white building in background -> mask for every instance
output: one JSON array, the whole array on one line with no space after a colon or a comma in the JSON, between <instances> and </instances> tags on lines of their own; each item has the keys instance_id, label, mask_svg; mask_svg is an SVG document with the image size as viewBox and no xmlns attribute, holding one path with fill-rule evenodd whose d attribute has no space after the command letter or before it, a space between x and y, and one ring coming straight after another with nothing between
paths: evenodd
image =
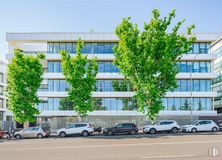
<instances>
[{"instance_id":1,"label":"white building in background","mask_svg":"<svg viewBox=\"0 0 222 160\"><path fill-rule=\"evenodd\" d=\"M221 37L211 45L211 47L210 52L216 56L216 60L214 62L214 71L217 75L217 76L212 82L212 87L213 91L217 92L217 97L215 99L214 103L215 111L216 109L218 113L222 113L222 37Z\"/></svg>"},{"instance_id":2,"label":"white building in background","mask_svg":"<svg viewBox=\"0 0 222 160\"><path fill-rule=\"evenodd\" d=\"M34 54L37 52L44 52L46 56L46 59L43 64L44 70L43 81L38 93L38 96L42 99L42 103L37 107L41 110L41 114L38 116L40 120L45 119L49 119L57 117L71 117L76 115L72 110L60 110L60 100L68 96L66 91L68 86L61 71L61 58L58 50L66 50L75 56L75 49L77 40L80 38L85 42L85 47L82 52L88 54L88 58L97 57L98 62L97 89L93 92L93 96L96 100L94 105L95 111L89 113L89 121L102 121L103 125L106 121L119 122L128 120L137 123L142 123L144 120L144 114L135 111L135 106L132 97L134 93L129 83L123 79L123 76L119 74L119 70L112 62L114 58L112 47L118 43L118 38L112 33L53 33L7 33L6 38L9 45L9 52L7 56L9 62L13 54L13 48L19 48L23 50L28 54ZM208 50L211 44L218 38L217 34L212 33L208 34L196 34L197 38L196 42L193 45L193 50L189 53L183 55L180 63L178 64L180 71L177 77L179 87L173 92L168 92L163 99L163 103L165 107L160 113L159 116L182 117L190 117L192 112L192 116L209 116L217 114L213 106L216 93L211 90L211 80L215 78L216 74L213 71L213 62L216 58L216 56L212 54L208 54ZM125 87L117 89L111 85L115 82L120 84L124 82ZM11 116L10 112L8 112L8 116Z\"/></svg>"},{"instance_id":3,"label":"white building in background","mask_svg":"<svg viewBox=\"0 0 222 160\"><path fill-rule=\"evenodd\" d=\"M6 74L7 66L5 62L1 61L0 62L0 122L3 121L7 120L6 119L6 98L5 91L4 91L6 88Z\"/></svg>"}]
</instances>

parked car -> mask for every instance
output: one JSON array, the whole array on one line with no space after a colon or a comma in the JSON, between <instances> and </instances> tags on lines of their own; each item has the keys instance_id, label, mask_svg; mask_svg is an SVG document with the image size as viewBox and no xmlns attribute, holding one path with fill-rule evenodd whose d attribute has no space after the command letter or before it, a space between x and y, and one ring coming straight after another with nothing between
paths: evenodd
<instances>
[{"instance_id":1,"label":"parked car","mask_svg":"<svg viewBox=\"0 0 222 160\"><path fill-rule=\"evenodd\" d=\"M45 131L40 127L28 127L30 128L26 128L14 133L14 137L17 139L26 138L40 138L47 137L49 133Z\"/></svg>"},{"instance_id":2,"label":"parked car","mask_svg":"<svg viewBox=\"0 0 222 160\"><path fill-rule=\"evenodd\" d=\"M81 135L85 137L88 136L93 133L94 129L91 124L87 123L70 123L72 124L68 124L66 128L62 128L57 130L57 135L59 135L61 137L65 137L69 135L73 135L77 134Z\"/></svg>"},{"instance_id":3,"label":"parked car","mask_svg":"<svg viewBox=\"0 0 222 160\"><path fill-rule=\"evenodd\" d=\"M0 129L0 138L4 137L5 133L5 131Z\"/></svg>"},{"instance_id":4,"label":"parked car","mask_svg":"<svg viewBox=\"0 0 222 160\"><path fill-rule=\"evenodd\" d=\"M137 126L133 123L120 123L122 124L117 124L116 126L109 128L107 128L103 129L103 134L110 136L117 134L129 134L133 135L137 134L139 130L138 130Z\"/></svg>"},{"instance_id":5,"label":"parked car","mask_svg":"<svg viewBox=\"0 0 222 160\"><path fill-rule=\"evenodd\" d=\"M165 132L163 131L167 132L166 131L170 132L169 131L173 133L178 133L178 132L180 129L180 127L176 121L170 120L164 120L160 121L156 123L155 123L152 125L147 125L143 127L143 132L146 133L154 134L158 132Z\"/></svg>"},{"instance_id":6,"label":"parked car","mask_svg":"<svg viewBox=\"0 0 222 160\"><path fill-rule=\"evenodd\" d=\"M182 131L186 132L190 132L195 133L199 131L210 131L215 132L219 130L219 127L218 126L214 121L210 120L198 120L196 121L195 121L191 123L188 125L182 126Z\"/></svg>"}]
</instances>

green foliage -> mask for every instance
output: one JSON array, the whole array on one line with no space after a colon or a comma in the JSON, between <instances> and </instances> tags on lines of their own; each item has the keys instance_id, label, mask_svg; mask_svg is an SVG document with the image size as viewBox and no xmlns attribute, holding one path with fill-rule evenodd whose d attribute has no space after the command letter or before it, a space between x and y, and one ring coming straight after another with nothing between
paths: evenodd
<instances>
[{"instance_id":1,"label":"green foliage","mask_svg":"<svg viewBox=\"0 0 222 160\"><path fill-rule=\"evenodd\" d=\"M8 66L7 79L7 88L6 88L9 106L9 110L12 111L15 119L18 123L31 122L35 121L35 116L39 114L39 110L35 107L40 101L37 95L38 87L39 89L42 79L41 75L42 77L43 72L42 65L40 61L41 60L45 58L44 54L39 54L35 57L31 55L27 55L23 53L23 51L19 49L15 49L14 52L14 56Z\"/></svg>"},{"instance_id":2,"label":"green foliage","mask_svg":"<svg viewBox=\"0 0 222 160\"><path fill-rule=\"evenodd\" d=\"M181 109L182 110L191 110L191 104L187 101L189 100L185 99L184 103Z\"/></svg>"},{"instance_id":3,"label":"green foliage","mask_svg":"<svg viewBox=\"0 0 222 160\"><path fill-rule=\"evenodd\" d=\"M92 109L97 110L105 110L106 109L105 106L103 106L102 98L94 98L93 101L93 106L94 108Z\"/></svg>"},{"instance_id":4,"label":"green foliage","mask_svg":"<svg viewBox=\"0 0 222 160\"><path fill-rule=\"evenodd\" d=\"M67 98L62 98L60 101L60 105L59 110L73 110L74 105L71 101L70 103Z\"/></svg>"},{"instance_id":5,"label":"green foliage","mask_svg":"<svg viewBox=\"0 0 222 160\"><path fill-rule=\"evenodd\" d=\"M198 110L201 111L202 109L202 103L199 99L198 106Z\"/></svg>"},{"instance_id":6,"label":"green foliage","mask_svg":"<svg viewBox=\"0 0 222 160\"><path fill-rule=\"evenodd\" d=\"M119 45L114 47L115 60L114 62L126 79L129 79L136 91L136 95L135 95L139 107L139 111L146 113L148 117L153 121L163 107L161 98L165 95L167 91L173 91L173 89L177 87L176 78L175 78L178 71L177 63L180 59L180 56L184 53L188 53L191 49L191 45L195 39L191 32L194 27L194 25L187 28L187 35L178 34L178 31L184 21L179 22L173 27L170 33L170 25L172 21L175 16L175 11L170 12L168 17L160 18L160 14L158 10L154 8L153 12L153 17L149 23L145 23L143 31L139 31L138 27L131 22L129 17L122 20L121 24L117 26L115 32L119 39Z\"/></svg>"},{"instance_id":7,"label":"green foliage","mask_svg":"<svg viewBox=\"0 0 222 160\"><path fill-rule=\"evenodd\" d=\"M96 58L91 59L93 60L88 60L86 55L85 57L81 52L82 47L83 49L83 41L80 40L77 42L76 55L77 56L71 57L70 53L68 53L65 51L60 51L61 56L62 60L62 71L65 76L66 80L69 84L68 94L67 101L68 101L73 104L73 108L77 113L80 116L84 116L88 114L86 113L93 110L92 101L92 92L94 91L96 83L96 75L98 71L98 66L96 60Z\"/></svg>"}]
</instances>

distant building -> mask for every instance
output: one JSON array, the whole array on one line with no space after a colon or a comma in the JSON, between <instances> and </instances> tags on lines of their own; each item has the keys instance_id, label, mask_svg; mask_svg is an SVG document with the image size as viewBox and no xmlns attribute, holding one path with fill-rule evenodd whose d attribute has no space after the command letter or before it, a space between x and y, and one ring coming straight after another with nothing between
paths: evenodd
<instances>
[{"instance_id":1,"label":"distant building","mask_svg":"<svg viewBox=\"0 0 222 160\"><path fill-rule=\"evenodd\" d=\"M6 72L7 68L6 63L5 63L2 61L0 61L0 122L3 121L7 120L6 119L6 100L5 91L4 91L6 87Z\"/></svg>"},{"instance_id":2,"label":"distant building","mask_svg":"<svg viewBox=\"0 0 222 160\"><path fill-rule=\"evenodd\" d=\"M216 97L214 102L215 110L219 111L218 112L218 113L222 113L222 37L220 38L212 44L211 49L211 53L215 55L216 56L216 60L214 62L214 71L217 75L217 77L213 80L212 87L213 91L216 92L217 92L217 97Z\"/></svg>"}]
</instances>

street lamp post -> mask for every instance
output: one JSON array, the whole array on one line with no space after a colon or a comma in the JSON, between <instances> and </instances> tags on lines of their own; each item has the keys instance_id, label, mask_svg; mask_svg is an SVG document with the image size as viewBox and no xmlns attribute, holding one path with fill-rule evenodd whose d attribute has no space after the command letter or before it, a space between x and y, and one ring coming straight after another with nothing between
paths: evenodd
<instances>
[{"instance_id":1,"label":"street lamp post","mask_svg":"<svg viewBox=\"0 0 222 160\"><path fill-rule=\"evenodd\" d=\"M195 58L200 54L197 53L194 57L193 59L192 57L190 72L190 94L191 98L190 96L191 103L190 101L191 105L191 109L190 107L191 113L191 118L190 116L191 120L192 123L193 119L193 85L192 80L193 82L192 72L194 64L194 62Z\"/></svg>"}]
</instances>

